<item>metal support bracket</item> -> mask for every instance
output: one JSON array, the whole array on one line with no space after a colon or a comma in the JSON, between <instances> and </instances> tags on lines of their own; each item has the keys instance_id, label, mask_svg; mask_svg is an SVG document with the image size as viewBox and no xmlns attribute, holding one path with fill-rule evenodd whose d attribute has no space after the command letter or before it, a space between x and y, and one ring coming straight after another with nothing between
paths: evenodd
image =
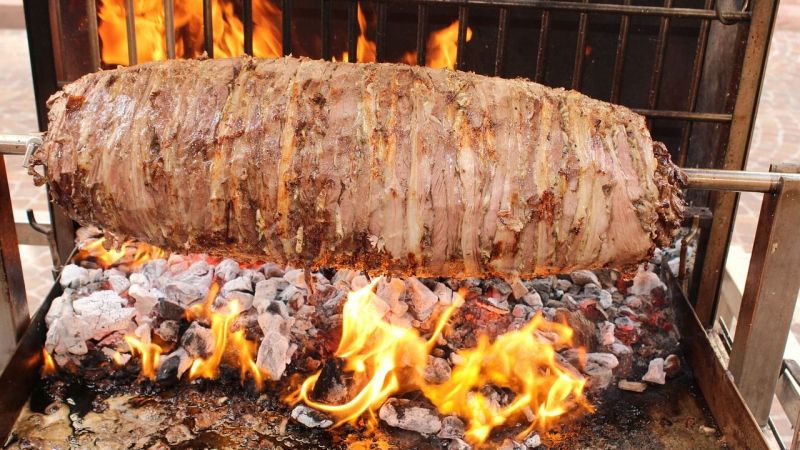
<instances>
[{"instance_id":1,"label":"metal support bracket","mask_svg":"<svg viewBox=\"0 0 800 450\"><path fill-rule=\"evenodd\" d=\"M800 241L797 236L800 219L800 180L795 176L781 177L777 191L764 194L751 260L737 323L729 367L743 396L760 426L766 425L782 362L784 350L800 285L800 277L797 272L800 265ZM770 169L776 171L776 165Z\"/></svg>"}]
</instances>

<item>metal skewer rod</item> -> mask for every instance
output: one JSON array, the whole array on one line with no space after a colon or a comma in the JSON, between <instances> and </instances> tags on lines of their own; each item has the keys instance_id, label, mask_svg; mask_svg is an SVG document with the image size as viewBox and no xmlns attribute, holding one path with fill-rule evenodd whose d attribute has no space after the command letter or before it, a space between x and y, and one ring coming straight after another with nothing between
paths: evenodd
<instances>
[{"instance_id":1,"label":"metal skewer rod","mask_svg":"<svg viewBox=\"0 0 800 450\"><path fill-rule=\"evenodd\" d=\"M800 180L800 174L793 174L769 172L740 171L709 169L701 169L688 168L682 169L688 179L688 188L702 190L716 190L750 192L774 192L779 189L782 179Z\"/></svg>"}]
</instances>

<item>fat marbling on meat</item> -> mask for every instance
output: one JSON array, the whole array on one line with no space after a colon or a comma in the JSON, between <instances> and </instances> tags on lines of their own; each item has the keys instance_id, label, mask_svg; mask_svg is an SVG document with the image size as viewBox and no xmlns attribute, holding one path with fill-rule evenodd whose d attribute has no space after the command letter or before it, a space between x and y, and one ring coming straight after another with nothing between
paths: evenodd
<instances>
[{"instance_id":1,"label":"fat marbling on meat","mask_svg":"<svg viewBox=\"0 0 800 450\"><path fill-rule=\"evenodd\" d=\"M121 238L137 238L168 249L202 251L249 260L268 260L310 267L354 267L377 273L414 274L422 276L528 276L607 266L626 268L646 259L656 246L668 245L680 221L684 204L681 191L684 176L672 163L664 146L651 140L644 118L621 106L594 100L577 92L550 88L521 79L501 79L457 71L392 64L348 64L287 57L276 59L250 58L164 61L88 74L50 98L49 129L43 146L33 156L31 171L38 184L48 182L52 197L80 223L96 225Z\"/></svg>"}]
</instances>

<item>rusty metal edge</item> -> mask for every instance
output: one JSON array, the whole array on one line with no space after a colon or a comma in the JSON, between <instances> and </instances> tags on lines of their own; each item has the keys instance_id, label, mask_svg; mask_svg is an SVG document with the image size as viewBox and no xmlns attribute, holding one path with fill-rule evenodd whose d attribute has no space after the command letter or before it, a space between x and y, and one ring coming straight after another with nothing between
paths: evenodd
<instances>
[{"instance_id":1,"label":"rusty metal edge","mask_svg":"<svg viewBox=\"0 0 800 450\"><path fill-rule=\"evenodd\" d=\"M715 352L703 326L677 280L667 267L664 271L671 297L675 305L677 326L681 333L681 347L692 371L696 382L726 442L731 448L755 450L769 450L770 446L752 414L746 405L730 373L716 356Z\"/></svg>"}]
</instances>

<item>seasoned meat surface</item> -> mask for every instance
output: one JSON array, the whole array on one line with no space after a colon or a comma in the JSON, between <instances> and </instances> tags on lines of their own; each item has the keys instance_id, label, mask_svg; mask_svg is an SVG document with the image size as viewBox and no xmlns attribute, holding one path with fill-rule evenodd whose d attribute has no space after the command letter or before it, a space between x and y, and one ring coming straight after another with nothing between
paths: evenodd
<instances>
[{"instance_id":1,"label":"seasoned meat surface","mask_svg":"<svg viewBox=\"0 0 800 450\"><path fill-rule=\"evenodd\" d=\"M680 188L684 179L661 143L653 143L643 118L623 107L595 100L576 92L549 88L522 79L508 80L455 71L391 64L347 64L288 57L277 59L242 58L154 62L90 74L69 85L50 99L49 130L43 146L33 155L32 173L39 184L48 182L53 198L80 223L96 225L122 238L137 238L168 249L210 252L246 260L269 260L310 267L354 267L377 273L414 274L422 276L529 276L604 266L627 267L647 259L655 247L668 244L679 223L684 205Z\"/></svg>"}]
</instances>

